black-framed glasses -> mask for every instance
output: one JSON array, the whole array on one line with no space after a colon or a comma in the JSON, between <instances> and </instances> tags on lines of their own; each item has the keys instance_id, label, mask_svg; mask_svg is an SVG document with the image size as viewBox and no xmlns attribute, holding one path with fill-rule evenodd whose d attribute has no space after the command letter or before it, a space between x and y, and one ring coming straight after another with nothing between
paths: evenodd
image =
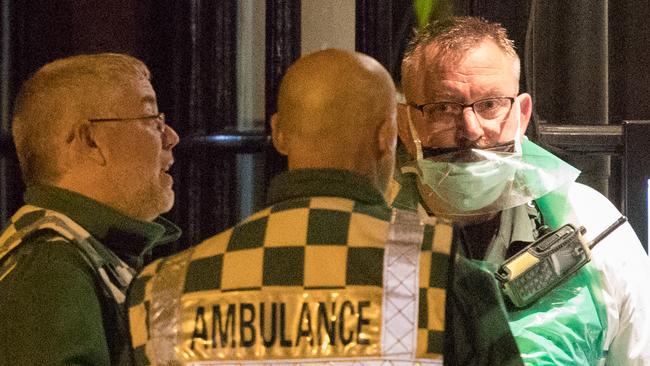
<instances>
[{"instance_id":1,"label":"black-framed glasses","mask_svg":"<svg viewBox=\"0 0 650 366\"><path fill-rule=\"evenodd\" d=\"M166 119L164 113L159 113L157 114L138 117L118 118L96 118L88 119L89 122L93 123L116 122L124 122L141 120L152 119L159 121L158 129L162 132L166 129Z\"/></svg>"},{"instance_id":2,"label":"black-framed glasses","mask_svg":"<svg viewBox=\"0 0 650 366\"><path fill-rule=\"evenodd\" d=\"M432 122L455 125L458 120L462 119L463 111L468 107L472 109L482 125L493 124L495 123L500 124L506 119L514 103L515 97L508 97L503 96L481 99L469 104L447 101L436 102L423 104L408 103L408 105L420 111L425 119Z\"/></svg>"}]
</instances>

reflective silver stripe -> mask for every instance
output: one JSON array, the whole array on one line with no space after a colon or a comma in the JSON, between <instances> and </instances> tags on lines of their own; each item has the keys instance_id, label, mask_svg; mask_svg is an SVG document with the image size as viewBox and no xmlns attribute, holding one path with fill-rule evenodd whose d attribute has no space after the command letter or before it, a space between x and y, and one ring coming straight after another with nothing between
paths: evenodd
<instances>
[{"instance_id":1,"label":"reflective silver stripe","mask_svg":"<svg viewBox=\"0 0 650 366\"><path fill-rule=\"evenodd\" d=\"M17 221L24 215L34 211L40 210L44 211L43 209L33 206L29 205L25 205L20 208L10 219L10 224L0 236L0 261L10 252L20 244L24 235L22 232L16 231L14 224Z\"/></svg>"},{"instance_id":2,"label":"reflective silver stripe","mask_svg":"<svg viewBox=\"0 0 650 366\"><path fill-rule=\"evenodd\" d=\"M181 297L186 276L187 270L193 251L189 249L163 261L159 270L152 280L152 300L149 313L150 335L151 339L147 344L145 351L148 358L155 365L178 364L176 352L176 347L181 341L182 330L181 325Z\"/></svg>"},{"instance_id":3,"label":"reflective silver stripe","mask_svg":"<svg viewBox=\"0 0 650 366\"><path fill-rule=\"evenodd\" d=\"M24 205L12 217L11 224L0 237L0 260L16 247L22 243L22 239L33 232L43 229L50 229L66 239L75 242L82 252L87 263L98 272L106 291L115 299L118 304L123 304L125 300L125 292L134 275L135 271L111 251L107 251L107 258L102 257L95 248L102 246L89 232L65 215L58 212L31 205ZM43 211L43 216L27 226L16 231L14 224L25 215L37 211ZM107 269L113 273L113 279L107 274ZM111 263L111 267L106 266L105 263Z\"/></svg>"},{"instance_id":4,"label":"reflective silver stripe","mask_svg":"<svg viewBox=\"0 0 650 366\"><path fill-rule=\"evenodd\" d=\"M400 356L404 359L415 359L417 345L419 274L419 256L424 234L424 226L415 212L393 209L387 242L384 255L384 268L383 279L384 293L382 321L382 354L388 356Z\"/></svg>"},{"instance_id":5,"label":"reflective silver stripe","mask_svg":"<svg viewBox=\"0 0 650 366\"><path fill-rule=\"evenodd\" d=\"M55 231L69 240L76 242L85 254L90 262L91 267L96 269L107 290L113 297L118 304L124 304L126 296L126 289L132 280L134 276L135 271L117 256L113 255L112 261L115 262L114 271L114 280L118 281L117 286L109 277L104 264L106 261L97 251L90 242L96 240L90 233L65 215L50 210L46 210L46 216L38 221L38 229L48 228Z\"/></svg>"}]
</instances>

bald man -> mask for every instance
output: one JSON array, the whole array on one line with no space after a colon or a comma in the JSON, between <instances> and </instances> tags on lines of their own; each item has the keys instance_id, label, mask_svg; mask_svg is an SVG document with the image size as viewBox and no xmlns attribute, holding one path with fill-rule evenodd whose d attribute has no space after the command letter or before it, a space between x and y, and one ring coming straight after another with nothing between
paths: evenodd
<instances>
[{"instance_id":1,"label":"bald man","mask_svg":"<svg viewBox=\"0 0 650 366\"><path fill-rule=\"evenodd\" d=\"M383 196L393 172L397 133L395 91L390 75L376 60L362 54L330 49L305 56L289 68L279 89L278 113L272 118L273 142L277 150L288 157L289 170L274 178L269 189L269 205L232 228L180 254L154 262L136 279L130 298L130 321L137 364L179 364L203 361L258 362L275 358L285 363L313 362L374 364L392 359L413 363L442 364L446 292L453 229L445 221L423 226L415 214L388 208ZM498 307L491 315L490 331L473 327L482 310L477 307L458 310L465 317L458 323L467 325L456 333L491 340L492 348L469 350L492 358L497 345L506 349L514 345L512 337L494 338L491 329L507 329L503 311ZM476 298L479 286L495 288L487 274L479 272L467 283ZM500 357L495 365L519 364Z\"/></svg>"},{"instance_id":2,"label":"bald man","mask_svg":"<svg viewBox=\"0 0 650 366\"><path fill-rule=\"evenodd\" d=\"M317 168L338 169L355 172L369 179L376 189L383 193L392 175L396 137L394 90L392 80L380 64L366 56L358 55L353 57L341 51L332 50L313 54L292 66L284 77L279 93L278 112L272 119L274 145L279 152L287 156L289 169Z\"/></svg>"}]
</instances>

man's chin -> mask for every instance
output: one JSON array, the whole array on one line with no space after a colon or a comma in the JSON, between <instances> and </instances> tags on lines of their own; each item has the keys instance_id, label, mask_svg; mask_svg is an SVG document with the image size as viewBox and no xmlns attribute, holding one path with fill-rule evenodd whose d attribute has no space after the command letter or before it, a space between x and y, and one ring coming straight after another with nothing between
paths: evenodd
<instances>
[{"instance_id":1,"label":"man's chin","mask_svg":"<svg viewBox=\"0 0 650 366\"><path fill-rule=\"evenodd\" d=\"M165 193L161 203L161 210L160 214L162 214L168 212L172 209L175 202L175 194L173 190L170 189L166 192Z\"/></svg>"},{"instance_id":2,"label":"man's chin","mask_svg":"<svg viewBox=\"0 0 650 366\"><path fill-rule=\"evenodd\" d=\"M157 192L159 193L154 196L152 194L149 204L150 213L148 216L152 218L146 221L152 221L159 216L170 211L173 207L175 201L175 197L174 192L170 189L166 189Z\"/></svg>"},{"instance_id":3,"label":"man's chin","mask_svg":"<svg viewBox=\"0 0 650 366\"><path fill-rule=\"evenodd\" d=\"M424 189L429 195L430 199L423 199L421 203L428 214L453 221L457 226L465 226L479 224L487 221L496 216L500 212L496 211L483 211L479 210L472 212L462 212L454 208L440 199L431 197L436 194L434 194L425 187L418 185L419 190Z\"/></svg>"}]
</instances>

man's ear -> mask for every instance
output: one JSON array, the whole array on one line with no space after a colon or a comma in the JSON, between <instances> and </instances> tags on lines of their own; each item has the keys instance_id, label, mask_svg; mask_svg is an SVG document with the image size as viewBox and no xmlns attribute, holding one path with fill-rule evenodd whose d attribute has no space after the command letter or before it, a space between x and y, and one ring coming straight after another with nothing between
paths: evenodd
<instances>
[{"instance_id":1,"label":"man's ear","mask_svg":"<svg viewBox=\"0 0 650 366\"><path fill-rule=\"evenodd\" d=\"M377 136L378 150L380 157L384 156L387 154L394 154L397 140L396 121L391 117L387 118L380 124Z\"/></svg>"},{"instance_id":2,"label":"man's ear","mask_svg":"<svg viewBox=\"0 0 650 366\"><path fill-rule=\"evenodd\" d=\"M407 151L411 156L415 156L415 146L409 125L408 114L408 106L399 102L397 105L397 117L398 135L401 141L405 146Z\"/></svg>"},{"instance_id":3,"label":"man's ear","mask_svg":"<svg viewBox=\"0 0 650 366\"><path fill-rule=\"evenodd\" d=\"M532 113L532 97L527 93L522 93L517 97L519 101L520 107L520 117L521 133L525 135Z\"/></svg>"},{"instance_id":4,"label":"man's ear","mask_svg":"<svg viewBox=\"0 0 650 366\"><path fill-rule=\"evenodd\" d=\"M74 128L71 142L76 152L82 155L81 157L88 159L102 166L106 165L106 158L104 153L102 144L97 142L97 133L94 131L89 123L82 123L75 126Z\"/></svg>"},{"instance_id":5,"label":"man's ear","mask_svg":"<svg viewBox=\"0 0 650 366\"><path fill-rule=\"evenodd\" d=\"M283 132L279 129L278 124L278 116L276 112L271 118L272 140L274 146L279 153L286 156L287 154L287 149L286 145L285 136Z\"/></svg>"}]
</instances>

